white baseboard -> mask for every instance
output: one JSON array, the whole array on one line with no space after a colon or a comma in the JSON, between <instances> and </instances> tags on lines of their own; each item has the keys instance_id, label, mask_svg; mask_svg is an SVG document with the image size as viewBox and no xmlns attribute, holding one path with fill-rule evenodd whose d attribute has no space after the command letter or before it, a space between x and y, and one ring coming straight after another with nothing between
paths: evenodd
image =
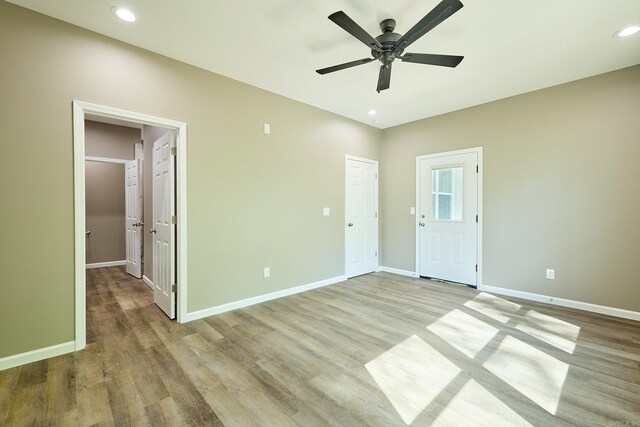
<instances>
[{"instance_id":1,"label":"white baseboard","mask_svg":"<svg viewBox=\"0 0 640 427\"><path fill-rule=\"evenodd\" d=\"M22 365L49 358L76 351L75 350L75 341L68 342L27 352L7 357L0 359L0 371Z\"/></svg>"},{"instance_id":2,"label":"white baseboard","mask_svg":"<svg viewBox=\"0 0 640 427\"><path fill-rule=\"evenodd\" d=\"M559 306L583 310L632 320L640 321L640 312L633 311L572 300L532 293L497 287L483 285L479 285L477 290L481 291L520 298L533 301L546 303Z\"/></svg>"},{"instance_id":3,"label":"white baseboard","mask_svg":"<svg viewBox=\"0 0 640 427\"><path fill-rule=\"evenodd\" d=\"M117 266L126 265L126 260L121 260L119 261L115 261L96 263L86 264L86 269L100 268Z\"/></svg>"},{"instance_id":4,"label":"white baseboard","mask_svg":"<svg viewBox=\"0 0 640 427\"><path fill-rule=\"evenodd\" d=\"M147 284L152 290L153 288L153 282L145 275L143 275L142 280L143 278L143 282Z\"/></svg>"},{"instance_id":5,"label":"white baseboard","mask_svg":"<svg viewBox=\"0 0 640 427\"><path fill-rule=\"evenodd\" d=\"M347 280L346 276L343 275L291 288L241 300L189 313L186 314L184 322L187 322L238 309L279 298L330 285Z\"/></svg>"},{"instance_id":6,"label":"white baseboard","mask_svg":"<svg viewBox=\"0 0 640 427\"><path fill-rule=\"evenodd\" d=\"M418 277L417 273L411 271L394 268L391 267L379 266L378 271L382 272L386 272L400 275L412 277Z\"/></svg>"}]
</instances>

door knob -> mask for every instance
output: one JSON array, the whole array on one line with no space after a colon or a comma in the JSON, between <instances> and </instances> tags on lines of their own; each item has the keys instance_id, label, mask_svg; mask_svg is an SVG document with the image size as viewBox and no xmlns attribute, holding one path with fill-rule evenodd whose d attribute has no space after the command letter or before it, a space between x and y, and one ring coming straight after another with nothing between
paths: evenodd
<instances>
[{"instance_id":1,"label":"door knob","mask_svg":"<svg viewBox=\"0 0 640 427\"><path fill-rule=\"evenodd\" d=\"M352 227L353 225L353 223L348 223L348 227Z\"/></svg>"},{"instance_id":2,"label":"door knob","mask_svg":"<svg viewBox=\"0 0 640 427\"><path fill-rule=\"evenodd\" d=\"M156 233L156 229L153 228L149 230L149 232L155 234Z\"/></svg>"},{"instance_id":3,"label":"door knob","mask_svg":"<svg viewBox=\"0 0 640 427\"><path fill-rule=\"evenodd\" d=\"M425 226L425 223L424 222L420 222L419 225L423 227Z\"/></svg>"}]
</instances>

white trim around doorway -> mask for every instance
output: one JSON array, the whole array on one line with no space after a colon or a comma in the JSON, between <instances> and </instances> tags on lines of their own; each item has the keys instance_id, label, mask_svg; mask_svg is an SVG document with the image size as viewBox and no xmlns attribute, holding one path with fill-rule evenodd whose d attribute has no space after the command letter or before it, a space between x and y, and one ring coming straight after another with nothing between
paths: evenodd
<instances>
[{"instance_id":1,"label":"white trim around doorway","mask_svg":"<svg viewBox=\"0 0 640 427\"><path fill-rule=\"evenodd\" d=\"M480 289L482 285L482 265L482 235L483 213L483 147L477 147L473 148L465 149L419 156L416 157L416 204L415 227L415 275L420 278L420 251L419 226L420 218L418 212L420 212L420 161L426 159L430 159L455 155L460 155L472 153L477 153L478 159L478 179L477 183L478 187L478 225L477 248L477 260L478 266L476 287Z\"/></svg>"},{"instance_id":2,"label":"white trim around doorway","mask_svg":"<svg viewBox=\"0 0 640 427\"><path fill-rule=\"evenodd\" d=\"M177 186L176 214L178 219L177 230L177 322L186 322L187 304L187 171L187 158L186 154L187 134L187 123L75 100L73 104L74 185L74 225L75 261L75 351L82 350L86 345L86 293L85 224L85 120L88 115L121 120L132 123L143 124L176 130L177 168L176 172Z\"/></svg>"}]
</instances>

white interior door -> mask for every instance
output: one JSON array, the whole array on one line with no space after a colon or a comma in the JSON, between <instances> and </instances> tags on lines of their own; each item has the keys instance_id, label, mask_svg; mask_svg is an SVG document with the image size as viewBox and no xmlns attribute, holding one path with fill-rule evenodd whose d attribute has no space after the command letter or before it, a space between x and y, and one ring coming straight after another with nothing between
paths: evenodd
<instances>
[{"instance_id":1,"label":"white interior door","mask_svg":"<svg viewBox=\"0 0 640 427\"><path fill-rule=\"evenodd\" d=\"M153 179L152 183L153 203L153 227L151 231L153 235L153 271L154 301L171 319L175 318L175 293L171 286L176 283L175 260L175 226L171 218L175 215L175 177L174 158L171 148L175 146L175 136L173 132L169 132L153 143L152 169Z\"/></svg>"},{"instance_id":2,"label":"white interior door","mask_svg":"<svg viewBox=\"0 0 640 427\"><path fill-rule=\"evenodd\" d=\"M125 192L126 240L126 272L131 275L137 278L141 278L142 274L141 263L141 257L142 239L141 234L143 229L142 216L142 197L140 181L141 177L141 167L140 160L133 160L125 163L125 184L126 188Z\"/></svg>"},{"instance_id":3,"label":"white interior door","mask_svg":"<svg viewBox=\"0 0 640 427\"><path fill-rule=\"evenodd\" d=\"M419 262L418 271L420 276L435 278L477 286L478 238L478 152L436 156L427 156L418 160L419 190L418 232Z\"/></svg>"},{"instance_id":4,"label":"white interior door","mask_svg":"<svg viewBox=\"0 0 640 427\"><path fill-rule=\"evenodd\" d=\"M347 156L345 171L345 194L345 273L347 277L351 277L375 271L378 267L378 165L376 161L355 158Z\"/></svg>"}]
</instances>

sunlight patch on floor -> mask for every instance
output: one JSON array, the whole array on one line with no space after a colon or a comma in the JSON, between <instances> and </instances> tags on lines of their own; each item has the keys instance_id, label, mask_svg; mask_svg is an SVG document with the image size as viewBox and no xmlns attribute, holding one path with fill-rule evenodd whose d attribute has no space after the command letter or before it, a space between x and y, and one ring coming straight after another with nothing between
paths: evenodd
<instances>
[{"instance_id":1,"label":"sunlight patch on floor","mask_svg":"<svg viewBox=\"0 0 640 427\"><path fill-rule=\"evenodd\" d=\"M440 427L445 426L530 426L532 425L490 392L475 381L469 380L442 411L431 425Z\"/></svg>"},{"instance_id":2,"label":"sunlight patch on floor","mask_svg":"<svg viewBox=\"0 0 640 427\"><path fill-rule=\"evenodd\" d=\"M517 329L570 354L574 352L578 335L580 331L580 327L556 318L537 312L533 310L529 310L525 316L525 320L516 326Z\"/></svg>"},{"instance_id":3,"label":"sunlight patch on floor","mask_svg":"<svg viewBox=\"0 0 640 427\"><path fill-rule=\"evenodd\" d=\"M415 419L447 386L460 372L459 368L418 336L413 335L384 353L365 365L366 368L406 424L411 424Z\"/></svg>"},{"instance_id":4,"label":"sunlight patch on floor","mask_svg":"<svg viewBox=\"0 0 640 427\"><path fill-rule=\"evenodd\" d=\"M569 366L565 363L511 336L506 336L496 351L482 366L550 413L555 415Z\"/></svg>"},{"instance_id":5,"label":"sunlight patch on floor","mask_svg":"<svg viewBox=\"0 0 640 427\"><path fill-rule=\"evenodd\" d=\"M476 311L502 323L506 323L511 319L510 314L516 313L521 307L520 305L495 296L487 293L482 292L471 300L467 301L464 305Z\"/></svg>"},{"instance_id":6,"label":"sunlight patch on floor","mask_svg":"<svg viewBox=\"0 0 640 427\"><path fill-rule=\"evenodd\" d=\"M495 336L499 332L497 329L457 309L448 313L426 328L441 338L449 344L470 358L474 358Z\"/></svg>"}]
</instances>

